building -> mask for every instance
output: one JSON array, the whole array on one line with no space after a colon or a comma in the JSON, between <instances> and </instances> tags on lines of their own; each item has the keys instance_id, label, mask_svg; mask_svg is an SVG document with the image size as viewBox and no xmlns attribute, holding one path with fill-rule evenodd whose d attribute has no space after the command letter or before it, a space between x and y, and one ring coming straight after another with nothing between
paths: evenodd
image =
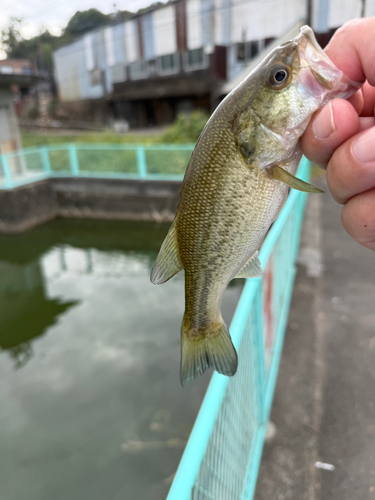
<instances>
[{"instance_id":1,"label":"building","mask_svg":"<svg viewBox=\"0 0 375 500\"><path fill-rule=\"evenodd\" d=\"M223 84L236 78L271 41L279 38L299 22L311 17L313 27L320 35L323 42L329 39L335 29L349 19L360 16L362 12L363 0L173 0L164 5L152 6L127 20L89 33L53 53L60 100L88 117L102 121L109 117L126 120L132 127L168 123L172 121L179 112L200 108L212 111L217 104ZM375 0L366 0L366 15L375 15Z\"/></svg>"},{"instance_id":2,"label":"building","mask_svg":"<svg viewBox=\"0 0 375 500\"><path fill-rule=\"evenodd\" d=\"M5 153L9 153L21 148L21 142L16 115L16 106L20 95L27 96L30 90L41 78L35 71L35 69L30 61L16 60L5 60L0 61L0 154Z\"/></svg>"},{"instance_id":3,"label":"building","mask_svg":"<svg viewBox=\"0 0 375 500\"><path fill-rule=\"evenodd\" d=\"M37 104L37 91L34 78L32 78L36 73L36 67L30 60L22 59L5 59L0 61L0 75L14 75L8 77L11 79L16 77L17 83L12 83L11 87L16 115L20 117L25 115L31 107L35 107Z\"/></svg>"}]
</instances>

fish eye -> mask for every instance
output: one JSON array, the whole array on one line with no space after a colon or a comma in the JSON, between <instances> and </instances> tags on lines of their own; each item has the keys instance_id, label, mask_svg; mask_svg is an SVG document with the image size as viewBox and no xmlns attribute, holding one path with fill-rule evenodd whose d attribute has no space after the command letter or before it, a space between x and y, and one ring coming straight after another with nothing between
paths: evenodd
<instances>
[{"instance_id":1,"label":"fish eye","mask_svg":"<svg viewBox=\"0 0 375 500\"><path fill-rule=\"evenodd\" d=\"M283 66L277 66L271 70L269 76L269 82L273 88L277 89L278 90L284 88L289 82L290 84L290 73L287 67Z\"/></svg>"}]
</instances>

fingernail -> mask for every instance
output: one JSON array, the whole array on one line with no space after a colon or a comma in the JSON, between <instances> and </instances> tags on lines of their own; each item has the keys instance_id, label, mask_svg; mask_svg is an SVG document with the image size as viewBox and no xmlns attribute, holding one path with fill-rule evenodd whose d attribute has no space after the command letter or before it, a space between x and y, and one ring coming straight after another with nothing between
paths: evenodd
<instances>
[{"instance_id":1,"label":"fingernail","mask_svg":"<svg viewBox=\"0 0 375 500\"><path fill-rule=\"evenodd\" d=\"M333 110L331 101L322 110L314 121L312 127L313 131L315 135L318 139L327 139L336 129L334 121Z\"/></svg>"},{"instance_id":2,"label":"fingernail","mask_svg":"<svg viewBox=\"0 0 375 500\"><path fill-rule=\"evenodd\" d=\"M371 128L359 136L353 143L352 148L352 152L355 157L361 162L368 162L375 161L375 127Z\"/></svg>"}]
</instances>

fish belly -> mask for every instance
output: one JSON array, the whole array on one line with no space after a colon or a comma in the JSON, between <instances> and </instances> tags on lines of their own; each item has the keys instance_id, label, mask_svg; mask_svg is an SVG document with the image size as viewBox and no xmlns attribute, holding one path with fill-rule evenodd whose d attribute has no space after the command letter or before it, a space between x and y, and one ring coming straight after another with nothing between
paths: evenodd
<instances>
[{"instance_id":1,"label":"fish belly","mask_svg":"<svg viewBox=\"0 0 375 500\"><path fill-rule=\"evenodd\" d=\"M226 170L226 175L222 176L220 185L211 186L204 182L199 183L196 188L184 193L187 198L182 205L183 209L178 215L178 244L182 263L185 270L185 294L186 302L185 321L190 321L193 330L203 330L221 317L220 312L221 299L228 282L232 279L260 246L269 228L276 216L288 189L285 184L271 179L260 169L250 169L242 161L238 161Z\"/></svg>"}]
</instances>

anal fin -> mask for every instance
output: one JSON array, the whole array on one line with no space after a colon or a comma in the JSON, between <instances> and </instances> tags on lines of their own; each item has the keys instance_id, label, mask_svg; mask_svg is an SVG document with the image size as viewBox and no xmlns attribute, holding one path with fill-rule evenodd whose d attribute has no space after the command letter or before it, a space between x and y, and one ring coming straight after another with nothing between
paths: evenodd
<instances>
[{"instance_id":1,"label":"anal fin","mask_svg":"<svg viewBox=\"0 0 375 500\"><path fill-rule=\"evenodd\" d=\"M235 277L236 278L252 278L259 277L263 275L263 272L259 258L259 251L256 251L250 258Z\"/></svg>"},{"instance_id":2,"label":"anal fin","mask_svg":"<svg viewBox=\"0 0 375 500\"><path fill-rule=\"evenodd\" d=\"M303 192L314 193L323 193L325 192L316 187L308 183L307 183L291 174L281 167L277 165L267 170L267 173L270 178L283 182L292 188Z\"/></svg>"},{"instance_id":3,"label":"anal fin","mask_svg":"<svg viewBox=\"0 0 375 500\"><path fill-rule=\"evenodd\" d=\"M180 271L181 271L183 267L179 255L177 240L177 236L174 221L162 245L157 258L152 269L150 278L152 283L157 284L162 284L170 279Z\"/></svg>"}]
</instances>

